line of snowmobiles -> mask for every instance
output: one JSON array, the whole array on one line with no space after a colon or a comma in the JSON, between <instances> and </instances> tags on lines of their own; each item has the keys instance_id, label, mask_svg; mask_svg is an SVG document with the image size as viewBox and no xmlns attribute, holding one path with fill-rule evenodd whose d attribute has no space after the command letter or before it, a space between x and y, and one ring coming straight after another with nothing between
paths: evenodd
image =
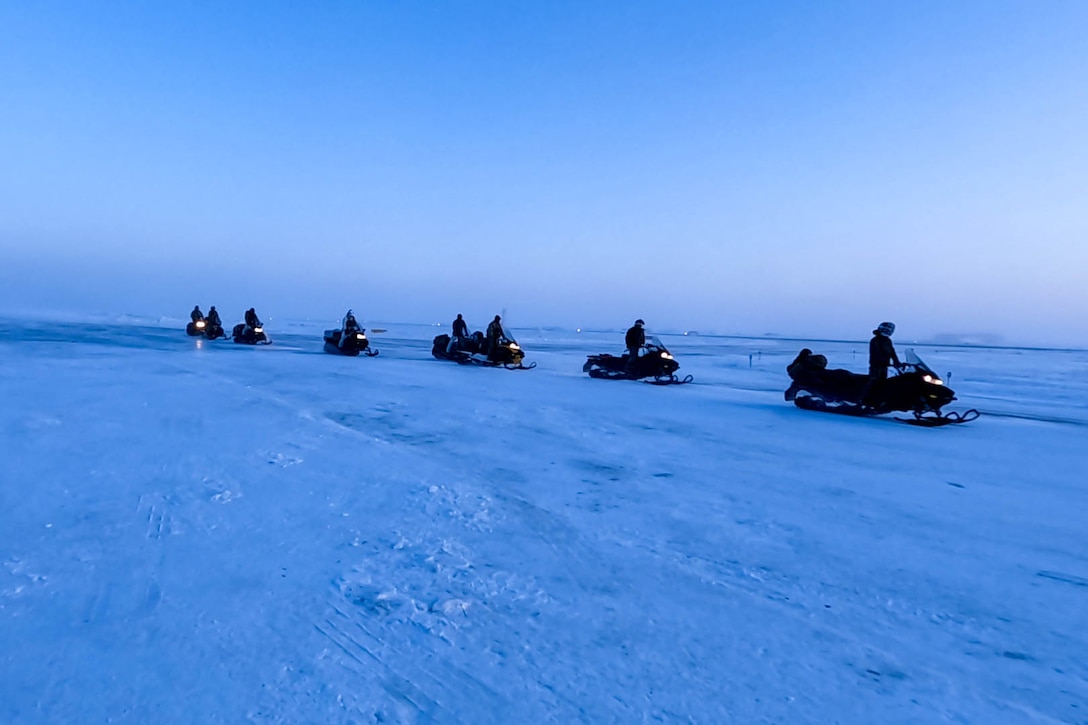
<instances>
[{"instance_id":1,"label":"line of snowmobiles","mask_svg":"<svg viewBox=\"0 0 1088 725\"><path fill-rule=\"evenodd\" d=\"M272 344L262 325L250 326L243 323L239 323L233 327L231 336L234 342L239 344L254 345L260 344L265 345ZM203 337L209 340L213 340L227 337L222 325L211 324L204 320L196 320L187 324L186 329L187 335L195 337Z\"/></svg>"},{"instance_id":2,"label":"line of snowmobiles","mask_svg":"<svg viewBox=\"0 0 1088 725\"><path fill-rule=\"evenodd\" d=\"M368 357L378 356L379 351L371 347L364 329L355 327L350 330L338 329L325 330L323 335L325 351L336 355L355 356L362 354ZM232 338L235 343L250 345L265 345L272 344L262 324L255 314L249 322L236 324L232 330ZM191 320L186 326L186 334L195 337L199 336L211 340L227 336L222 325L211 322L205 318Z\"/></svg>"},{"instance_id":3,"label":"line of snowmobiles","mask_svg":"<svg viewBox=\"0 0 1088 725\"><path fill-rule=\"evenodd\" d=\"M827 357L804 349L787 368L791 382L783 397L801 409L859 417L876 417L898 412L911 417L892 416L895 421L923 427L938 427L969 422L981 417L979 411L972 409L961 412L942 410L956 399L954 391L912 350L907 350L900 368L885 380L869 384L869 376L842 369L827 369ZM640 381L661 386L691 383L693 375L678 376L679 363L658 337L651 337L633 358L628 350L621 355L603 353L588 355L582 370L594 379ZM452 340L449 334L434 336L432 343L432 356L437 359L468 365L516 370L532 370L537 363L524 364L525 353L516 340L505 336L490 343L482 332L476 331L470 335ZM345 333L345 329L327 329L323 333L324 351L335 355L373 357L378 355L362 328L354 328ZM240 323L233 328L233 339L237 344L271 344L260 322L254 318L256 325ZM221 326L211 326L203 319L187 324L186 334L214 339L225 336Z\"/></svg>"},{"instance_id":4,"label":"line of snowmobiles","mask_svg":"<svg viewBox=\"0 0 1088 725\"><path fill-rule=\"evenodd\" d=\"M893 417L896 421L923 427L936 427L973 421L981 415L977 410L942 412L942 408L956 399L955 394L934 371L911 350L907 350L903 363L894 375L870 385L868 376L841 369L827 369L827 358L804 349L786 369L792 381L783 397L801 409L863 417L873 417L895 412L909 413L912 417Z\"/></svg>"},{"instance_id":5,"label":"line of snowmobiles","mask_svg":"<svg viewBox=\"0 0 1088 725\"><path fill-rule=\"evenodd\" d=\"M193 337L203 337L209 340L227 337L214 306L210 308L209 315L205 317L197 305L191 314L191 320L186 326L186 335ZM253 345L271 343L254 309L250 308L245 314L245 322L235 325L232 330L232 338L235 343Z\"/></svg>"}]
</instances>

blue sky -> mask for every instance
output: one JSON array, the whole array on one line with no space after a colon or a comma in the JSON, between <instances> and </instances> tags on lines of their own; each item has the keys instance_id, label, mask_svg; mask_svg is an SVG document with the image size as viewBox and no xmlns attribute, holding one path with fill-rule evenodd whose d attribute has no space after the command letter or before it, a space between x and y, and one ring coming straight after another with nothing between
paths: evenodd
<instances>
[{"instance_id":1,"label":"blue sky","mask_svg":"<svg viewBox=\"0 0 1088 725\"><path fill-rule=\"evenodd\" d=\"M1088 42L1088 4L1080 2L754 3L637 2L10 3L0 3L0 309L182 315L196 302L217 305L232 318L254 304L264 317L338 317L349 305L367 319L444 322L458 312L482 322L503 308L516 323L622 327L639 315L653 328L864 337L876 322L892 318L906 338L949 332L1002 334L1009 341L1085 344L1088 334Z\"/></svg>"}]
</instances>

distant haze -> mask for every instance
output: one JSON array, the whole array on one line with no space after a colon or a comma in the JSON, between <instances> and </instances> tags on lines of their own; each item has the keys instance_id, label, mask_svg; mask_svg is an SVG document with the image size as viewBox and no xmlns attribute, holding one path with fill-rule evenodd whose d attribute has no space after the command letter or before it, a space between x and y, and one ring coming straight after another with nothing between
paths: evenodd
<instances>
[{"instance_id":1,"label":"distant haze","mask_svg":"<svg viewBox=\"0 0 1088 725\"><path fill-rule=\"evenodd\" d=\"M1025 343L1088 346L1088 82L1088 3L947 2L943 3L611 3L264 3L219 5L7 3L0 12L0 311L186 315L193 304L216 304L229 322L254 305L263 316L337 318L350 306L363 319L449 322L458 311L479 325L503 309L514 325L625 327L639 315L654 329L862 338L882 319L897 322L897 338L967 337Z\"/></svg>"}]
</instances>

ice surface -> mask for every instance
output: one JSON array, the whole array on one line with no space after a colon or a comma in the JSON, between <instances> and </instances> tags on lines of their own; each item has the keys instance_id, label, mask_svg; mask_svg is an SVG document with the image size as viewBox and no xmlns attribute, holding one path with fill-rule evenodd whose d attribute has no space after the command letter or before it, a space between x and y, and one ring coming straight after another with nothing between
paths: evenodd
<instances>
[{"instance_id":1,"label":"ice surface","mask_svg":"<svg viewBox=\"0 0 1088 725\"><path fill-rule=\"evenodd\" d=\"M958 391L954 410L977 406L987 415L968 426L930 429L802 411L783 401L784 367L803 344L829 356L831 366L864 369L864 344L663 336L694 384L673 388L591 379L580 371L587 353L622 351L622 334L515 329L536 370L524 372L462 367L430 358L430 338L446 328L387 324L372 339L380 358L345 358L322 353L321 322L265 320L274 345L263 348L193 341L171 320L0 322L4 454L0 467L0 722L545 722L1088 722L1088 451L1088 352L916 346L918 353Z\"/></svg>"}]
</instances>

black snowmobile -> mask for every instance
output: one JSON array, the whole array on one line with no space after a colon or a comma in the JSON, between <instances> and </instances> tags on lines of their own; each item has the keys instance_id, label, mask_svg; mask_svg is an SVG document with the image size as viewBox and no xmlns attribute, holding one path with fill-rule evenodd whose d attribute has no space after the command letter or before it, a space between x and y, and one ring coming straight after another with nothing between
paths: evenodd
<instances>
[{"instance_id":1,"label":"black snowmobile","mask_svg":"<svg viewBox=\"0 0 1088 725\"><path fill-rule=\"evenodd\" d=\"M461 343L450 348L450 335L446 334L438 335L433 339L432 354L436 359L453 361L462 364L468 364L489 367L501 367L512 370L528 370L536 367L536 363L523 364L524 352L515 340L508 338L500 338L489 353L486 338L482 332L476 331L471 336L462 339Z\"/></svg>"},{"instance_id":2,"label":"black snowmobile","mask_svg":"<svg viewBox=\"0 0 1088 725\"><path fill-rule=\"evenodd\" d=\"M256 326L250 327L243 323L235 324L232 334L234 343L253 345L260 344L272 344L265 331L262 325L258 319Z\"/></svg>"},{"instance_id":3,"label":"black snowmobile","mask_svg":"<svg viewBox=\"0 0 1088 725\"><path fill-rule=\"evenodd\" d=\"M207 318L187 323L186 330L187 335L197 337L202 336L210 340L225 337L225 332L222 325L209 323Z\"/></svg>"},{"instance_id":4,"label":"black snowmobile","mask_svg":"<svg viewBox=\"0 0 1088 725\"><path fill-rule=\"evenodd\" d=\"M871 390L864 404L861 399L868 377L841 369L826 369L827 359L822 355L814 355L805 348L786 369L793 381L783 396L802 409L866 417L881 415L897 411L912 413L912 418L894 418L898 421L920 426L933 427L972 421L979 417L979 412L973 409L962 413L954 412L942 413L941 408L956 399L953 391L910 349L906 353L902 370Z\"/></svg>"},{"instance_id":5,"label":"black snowmobile","mask_svg":"<svg viewBox=\"0 0 1088 725\"><path fill-rule=\"evenodd\" d=\"M211 340L227 337L221 324L216 324L210 323L206 320L204 320L205 326L203 332L205 338Z\"/></svg>"},{"instance_id":6,"label":"black snowmobile","mask_svg":"<svg viewBox=\"0 0 1088 725\"><path fill-rule=\"evenodd\" d=\"M364 328L348 334L347 339L342 340L344 331L340 329L324 330L324 349L327 353L351 356L357 356L361 353L370 357L377 356L380 351L371 348Z\"/></svg>"},{"instance_id":7,"label":"black snowmobile","mask_svg":"<svg viewBox=\"0 0 1088 725\"><path fill-rule=\"evenodd\" d=\"M641 348L642 354L631 361L629 351L618 357L607 353L588 356L582 370L592 377L606 379L635 380L653 379L646 381L659 385L683 384L691 382L693 378L690 374L681 379L674 374L680 367L676 360L658 338L653 337Z\"/></svg>"}]
</instances>

